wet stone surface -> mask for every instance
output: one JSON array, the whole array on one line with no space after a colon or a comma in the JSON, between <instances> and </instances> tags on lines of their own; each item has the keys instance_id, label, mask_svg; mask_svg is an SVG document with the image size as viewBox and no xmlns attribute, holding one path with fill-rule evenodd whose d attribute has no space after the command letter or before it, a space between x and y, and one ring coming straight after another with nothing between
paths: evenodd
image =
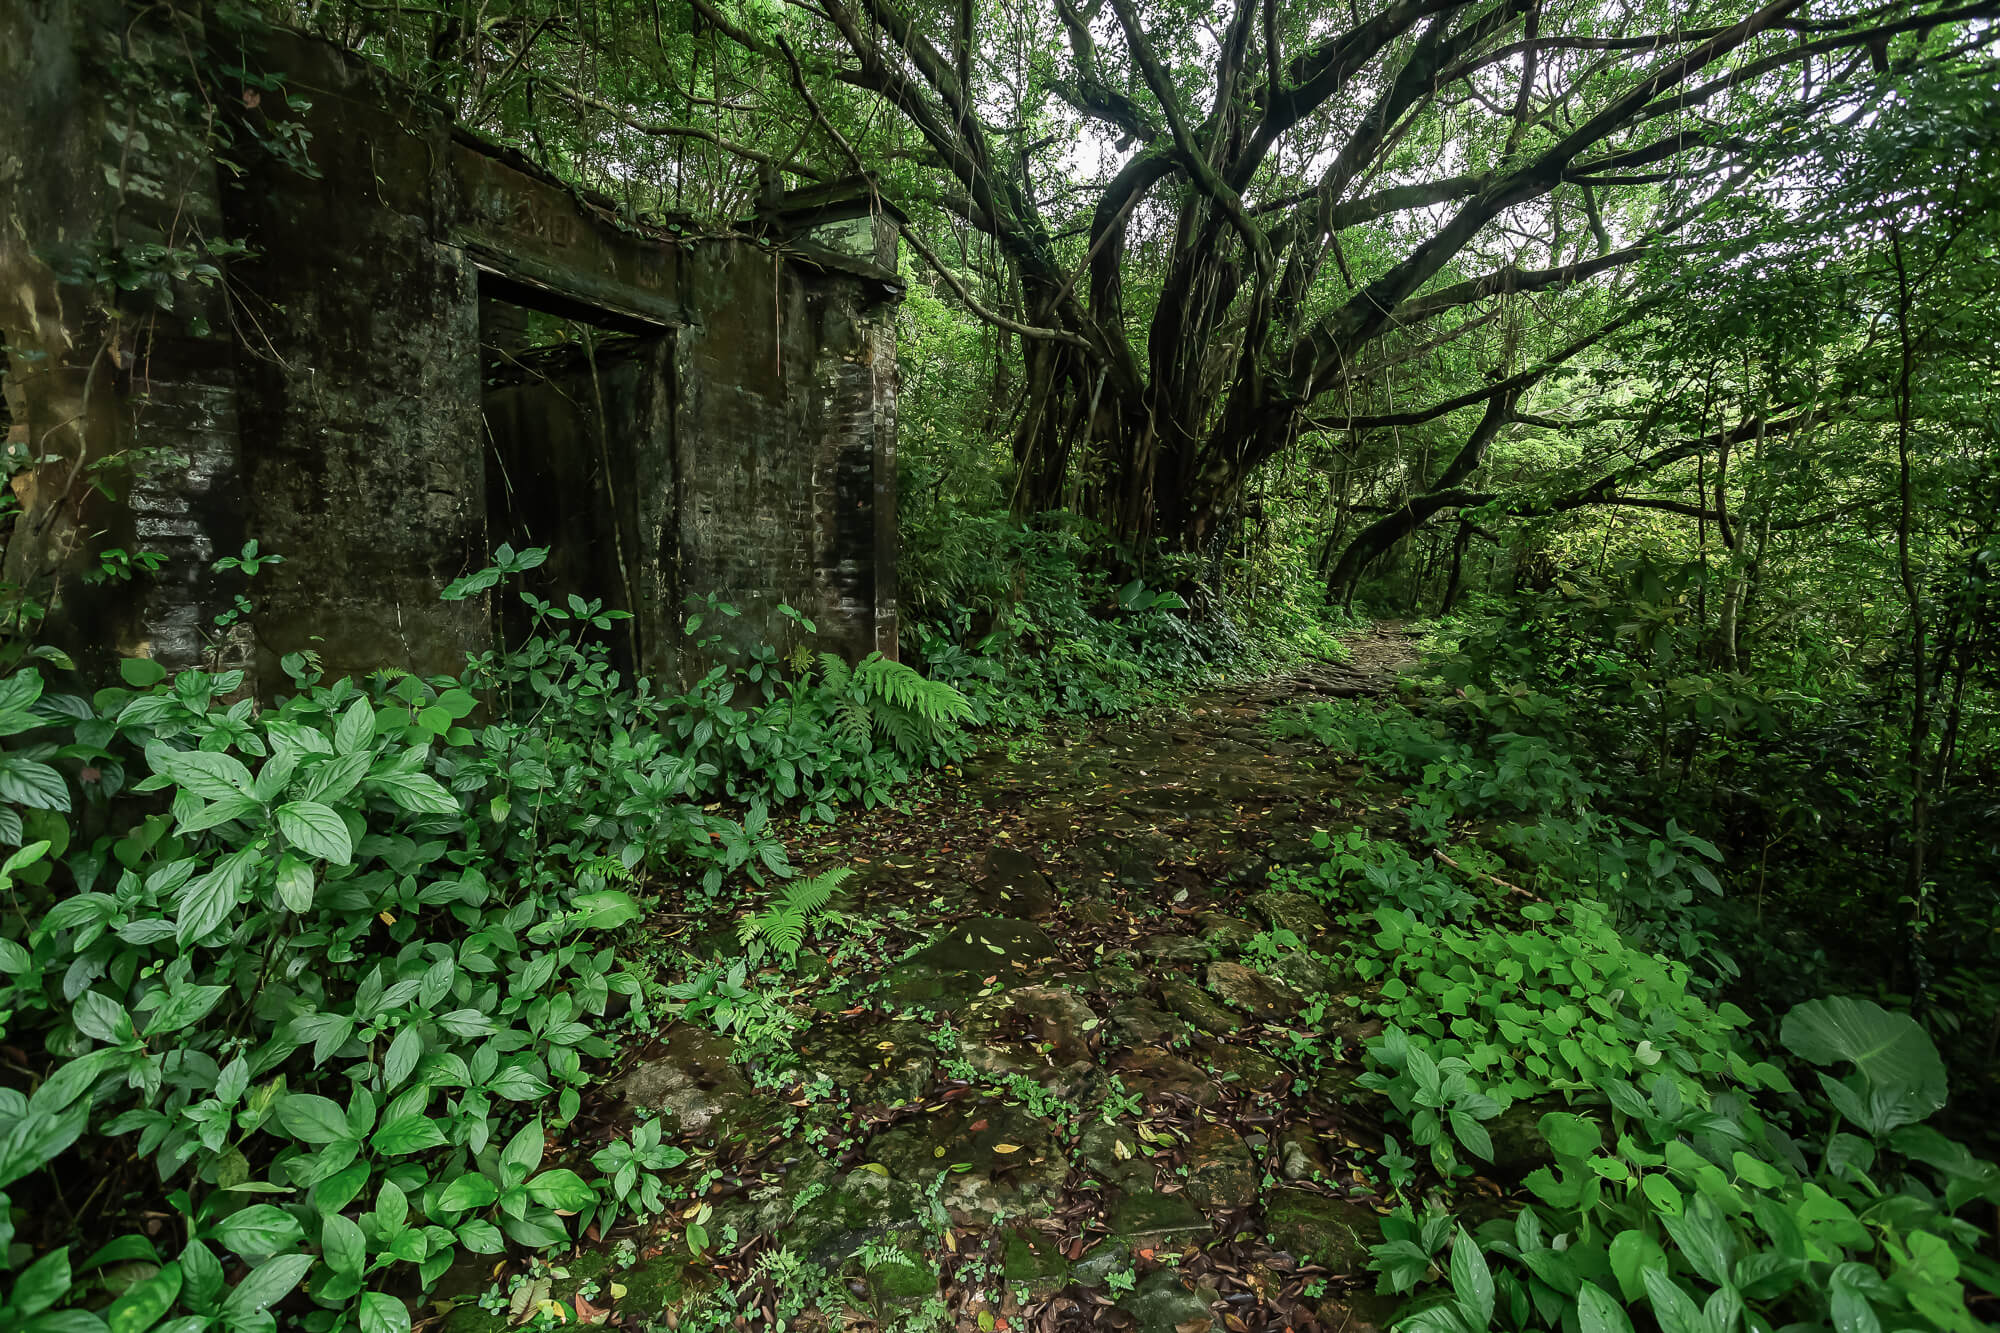
<instances>
[{"instance_id":1,"label":"wet stone surface","mask_svg":"<svg viewBox=\"0 0 2000 1333\"><path fill-rule=\"evenodd\" d=\"M757 1258L780 1246L840 1277L882 1319L937 1297L963 1333L1081 1328L1365 1333L1385 1312L1365 1298L1366 1250L1385 1199L1343 1196L1381 1141L1355 1061L1368 1028L1342 998L1340 973L1314 956L1273 947L1281 930L1323 954L1338 946L1339 928L1319 901L1270 887L1272 857L1308 857L1313 829L1340 826L1341 780L1309 765L1309 747L1273 744L1263 732L1270 710L1285 703L1378 690L1407 645L1380 633L1357 648L1357 662L1192 700L1181 717L1110 723L1032 753L995 746L921 810L873 812L799 858L805 868L844 864L860 871L836 901L860 943L809 959L776 987L795 1027L787 1040L737 1042L685 1023L668 1027L619 1066L616 1104L591 1131L615 1140L641 1115L659 1115L690 1161L667 1177L674 1210L645 1224L622 1219L615 1231L676 1273L674 1293L717 1282L757 1284ZM1292 1032L1314 1000L1315 1062L1289 1064ZM698 1265L685 1262L686 1226L704 1202L711 1248ZM708 919L689 929L728 955L732 923ZM626 1324L664 1314L679 1296L659 1295L650 1310L621 1302Z\"/></svg>"}]
</instances>

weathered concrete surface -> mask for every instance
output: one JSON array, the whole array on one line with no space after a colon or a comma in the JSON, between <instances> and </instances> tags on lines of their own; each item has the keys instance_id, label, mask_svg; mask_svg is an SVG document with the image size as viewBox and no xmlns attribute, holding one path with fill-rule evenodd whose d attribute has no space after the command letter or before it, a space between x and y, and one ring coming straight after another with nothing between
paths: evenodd
<instances>
[{"instance_id":1,"label":"weathered concrete surface","mask_svg":"<svg viewBox=\"0 0 2000 1333\"><path fill-rule=\"evenodd\" d=\"M818 648L894 653L894 213L867 194L806 199L755 224L762 236L694 239L638 231L518 157L453 128L448 113L349 53L292 33L229 34L251 69L282 73L283 92L248 90L217 139L157 98L173 82L183 19L109 0L10 1L0 8L0 67L25 94L0 109L0 183L10 186L0 245L0 335L19 352L5 376L11 436L49 458L16 481L27 512L9 542L9 575L61 594L60 626L75 646L157 657L173 666L249 653L266 692L285 653L312 649L330 672L452 670L490 642L497 622L486 598L443 604L437 592L509 538L555 547L540 590L596 597L633 613L624 656L654 675L678 671L685 597L714 592L746 610L737 631L791 645L781 600L819 623ZM521 306L641 341L592 377L589 411L557 424L551 404L487 380L481 325ZM245 242L251 253L227 263L227 289L181 283L174 312L141 311L56 281L58 263L106 256L133 236L170 243L195 235ZM256 608L228 642L212 624L240 587L210 571L247 536L285 557L247 588ZM165 446L185 458L136 481L121 473L89 500L75 468L138 446ZM108 546L165 554L159 576L91 591L76 578ZM564 440L538 458L524 432L560 424ZM534 498L494 472L509 465L538 479ZM133 34L130 64L111 62L121 31ZM269 150L303 140L310 162ZM138 150L126 122L155 126Z\"/></svg>"},{"instance_id":2,"label":"weathered concrete surface","mask_svg":"<svg viewBox=\"0 0 2000 1333\"><path fill-rule=\"evenodd\" d=\"M216 162L194 126L158 110L164 99L190 92L188 53L206 40L200 19L163 10L138 23L118 0L8 0L0 9L0 218L0 390L12 487L24 511L8 539L5 578L64 608L49 635L87 665L104 666L120 654L190 660L205 649L228 661L238 647L211 627L230 589L209 570L217 545L239 545L236 405L226 303L221 288L183 275L222 230ZM168 558L162 573L136 583L92 584L100 550L155 551Z\"/></svg>"}]
</instances>

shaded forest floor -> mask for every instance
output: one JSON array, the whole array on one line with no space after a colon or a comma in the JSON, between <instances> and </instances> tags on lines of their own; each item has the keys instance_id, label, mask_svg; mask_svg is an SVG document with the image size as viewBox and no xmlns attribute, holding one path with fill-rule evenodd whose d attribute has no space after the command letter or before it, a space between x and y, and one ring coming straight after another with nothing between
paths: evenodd
<instances>
[{"instance_id":1,"label":"shaded forest floor","mask_svg":"<svg viewBox=\"0 0 2000 1333\"><path fill-rule=\"evenodd\" d=\"M1175 714L1099 723L1047 742L1006 741L970 760L918 806L860 816L796 852L810 868L854 867L834 906L843 914L772 993L748 994L730 1035L682 1021L628 1054L577 1135L591 1151L652 1115L691 1159L671 1173L672 1211L553 1270L512 1276L512 1302L459 1300L448 1327L583 1321L672 1328L771 1327L803 1305L855 1304L837 1323L1015 1330L1094 1327L1180 1333L1362 1329L1384 1317L1365 1253L1390 1202L1370 1167L1382 1147L1380 1122L1355 1086L1361 1042L1380 1028L1346 1006L1339 976L1303 951L1276 948L1271 931L1288 931L1321 955L1335 949L1335 927L1314 899L1274 886L1273 868L1311 858L1314 830L1392 826L1389 793L1357 789L1358 769L1317 762L1311 746L1272 740L1266 719L1286 705L1388 692L1415 650L1400 628L1382 625L1350 642L1351 658L1193 697ZM661 923L659 959L739 952L727 923L692 918Z\"/></svg>"}]
</instances>

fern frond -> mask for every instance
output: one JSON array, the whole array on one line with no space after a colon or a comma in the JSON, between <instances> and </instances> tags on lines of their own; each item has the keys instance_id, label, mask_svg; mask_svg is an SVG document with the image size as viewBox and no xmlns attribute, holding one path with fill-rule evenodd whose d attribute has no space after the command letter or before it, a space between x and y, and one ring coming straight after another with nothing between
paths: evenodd
<instances>
[{"instance_id":1,"label":"fern frond","mask_svg":"<svg viewBox=\"0 0 2000 1333\"><path fill-rule=\"evenodd\" d=\"M935 728L915 712L885 701L876 706L875 715L879 728L905 757L913 760L921 756L935 736Z\"/></svg>"},{"instance_id":2,"label":"fern frond","mask_svg":"<svg viewBox=\"0 0 2000 1333\"><path fill-rule=\"evenodd\" d=\"M934 726L971 721L972 707L960 691L950 685L929 680L907 665L890 661L875 652L852 669L855 678L874 699L887 701L917 714Z\"/></svg>"},{"instance_id":3,"label":"fern frond","mask_svg":"<svg viewBox=\"0 0 2000 1333\"><path fill-rule=\"evenodd\" d=\"M826 687L835 691L843 690L849 681L852 673L845 660L836 654L829 652L821 652L820 656L822 682Z\"/></svg>"},{"instance_id":4,"label":"fern frond","mask_svg":"<svg viewBox=\"0 0 2000 1333\"><path fill-rule=\"evenodd\" d=\"M807 922L804 914L779 906L746 917L739 923L738 932L739 942L754 953L766 948L790 958L794 957L803 940Z\"/></svg>"},{"instance_id":5,"label":"fern frond","mask_svg":"<svg viewBox=\"0 0 2000 1333\"><path fill-rule=\"evenodd\" d=\"M822 912L835 892L854 875L852 868L838 867L824 872L807 880L790 882L784 889L784 904L787 909L798 911L810 917Z\"/></svg>"},{"instance_id":6,"label":"fern frond","mask_svg":"<svg viewBox=\"0 0 2000 1333\"><path fill-rule=\"evenodd\" d=\"M833 893L854 874L850 868L835 868L807 880L792 882L779 891L778 899L763 911L747 915L738 922L738 941L755 955L766 949L784 955L788 961L795 958L809 928L824 913Z\"/></svg>"},{"instance_id":7,"label":"fern frond","mask_svg":"<svg viewBox=\"0 0 2000 1333\"><path fill-rule=\"evenodd\" d=\"M870 706L865 702L844 699L836 706L835 719L836 729L851 743L859 745L867 741L873 725L873 715Z\"/></svg>"}]
</instances>

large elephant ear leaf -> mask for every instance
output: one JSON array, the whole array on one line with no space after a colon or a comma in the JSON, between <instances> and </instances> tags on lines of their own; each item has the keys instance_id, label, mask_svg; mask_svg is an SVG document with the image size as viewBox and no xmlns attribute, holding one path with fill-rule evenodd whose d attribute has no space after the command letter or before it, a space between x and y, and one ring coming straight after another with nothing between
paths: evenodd
<instances>
[{"instance_id":1,"label":"large elephant ear leaf","mask_svg":"<svg viewBox=\"0 0 2000 1333\"><path fill-rule=\"evenodd\" d=\"M1802 1058L1822 1066L1853 1062L1874 1093L1885 1094L1921 1119L1943 1106L1947 1095L1946 1071L1933 1041L1912 1018L1858 997L1830 997L1794 1006L1782 1022L1781 1038L1786 1048Z\"/></svg>"}]
</instances>

